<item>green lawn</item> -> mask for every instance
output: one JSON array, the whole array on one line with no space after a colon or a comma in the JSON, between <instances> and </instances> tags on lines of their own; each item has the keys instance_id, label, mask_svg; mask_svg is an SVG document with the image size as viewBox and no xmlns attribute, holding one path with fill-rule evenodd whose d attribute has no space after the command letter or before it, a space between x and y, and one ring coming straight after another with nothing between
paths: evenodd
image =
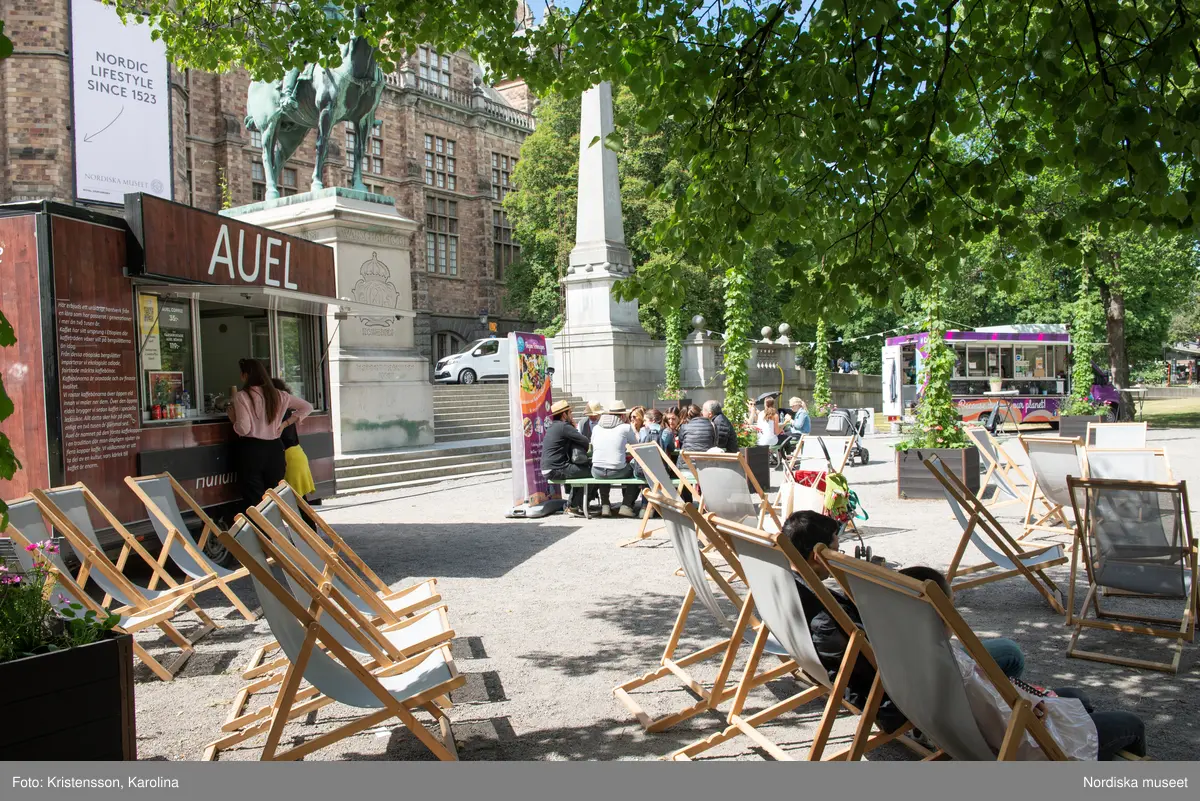
<instances>
[{"instance_id":1,"label":"green lawn","mask_svg":"<svg viewBox=\"0 0 1200 801\"><path fill-rule=\"evenodd\" d=\"M1144 418L1153 428L1200 428L1200 398L1147 399L1143 411Z\"/></svg>"}]
</instances>

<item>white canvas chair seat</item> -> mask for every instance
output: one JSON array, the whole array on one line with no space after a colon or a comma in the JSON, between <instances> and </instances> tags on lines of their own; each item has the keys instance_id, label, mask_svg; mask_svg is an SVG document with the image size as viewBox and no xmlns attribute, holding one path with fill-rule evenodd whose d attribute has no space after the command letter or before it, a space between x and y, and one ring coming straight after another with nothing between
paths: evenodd
<instances>
[{"instance_id":1,"label":"white canvas chair seat","mask_svg":"<svg viewBox=\"0 0 1200 801\"><path fill-rule=\"evenodd\" d=\"M963 590L991 582L1024 576L1058 614L1066 614L1061 602L1062 591L1044 572L1044 568L1065 564L1067 559L1061 543L1033 549L1026 549L1012 537L988 509L938 457L932 456L923 463L941 486L943 493L962 531L960 541L947 572L947 578L954 590ZM987 558L987 562L965 567L960 565L969 542ZM977 575L997 569L1001 572Z\"/></svg>"},{"instance_id":2,"label":"white canvas chair seat","mask_svg":"<svg viewBox=\"0 0 1200 801\"><path fill-rule=\"evenodd\" d=\"M626 446L628 452L641 468L648 482L648 489L662 494L674 500L682 498L677 482L695 495L694 489L689 481L681 474L676 466L657 442L652 442ZM648 527L652 509L648 502L645 507L638 533L633 539L619 543L619 547L625 547L644 540L660 529L652 529Z\"/></svg>"},{"instance_id":3,"label":"white canvas chair seat","mask_svg":"<svg viewBox=\"0 0 1200 801\"><path fill-rule=\"evenodd\" d=\"M789 471L804 470L822 473L831 472L844 472L856 436L819 436L805 433L801 438L787 467Z\"/></svg>"},{"instance_id":4,"label":"white canvas chair seat","mask_svg":"<svg viewBox=\"0 0 1200 801\"><path fill-rule=\"evenodd\" d=\"M624 704L646 730L652 732L664 731L694 716L716 708L735 694L736 690L727 686L741 643L752 641L761 625L753 618L751 609L706 557L700 546L701 531L706 532L705 539L724 556L736 574L740 575L740 566L725 542L695 508L677 496L673 498L660 491L647 491L645 498L659 513L689 586L657 668L614 688L614 696ZM653 719L631 693L670 676L699 697L699 701L677 711ZM696 604L709 613L724 635L711 644L687 654L677 654L678 646ZM786 660L780 666L748 679L754 687L796 670L783 648L772 638L767 651ZM692 677L690 666L721 657L716 677L709 687ZM713 591L714 583L737 612L735 621L726 614Z\"/></svg>"},{"instance_id":5,"label":"white canvas chair seat","mask_svg":"<svg viewBox=\"0 0 1200 801\"><path fill-rule=\"evenodd\" d=\"M1048 759L1067 758L1025 701L1018 693L943 593L931 582L921 583L892 571L818 546L818 553L856 603L879 668L863 718L864 725L874 716L885 692L918 729L935 741L943 753L957 760L986 761L1015 758L1025 734L1031 735ZM1010 725L1016 736L1010 737L999 754L994 752L977 724L951 643L948 626L1011 707ZM859 759L866 742L861 725L850 758Z\"/></svg>"},{"instance_id":6,"label":"white canvas chair seat","mask_svg":"<svg viewBox=\"0 0 1200 801\"><path fill-rule=\"evenodd\" d=\"M1087 426L1086 446L1109 449L1146 448L1148 426L1146 422L1102 423L1089 422Z\"/></svg>"},{"instance_id":7,"label":"white canvas chair seat","mask_svg":"<svg viewBox=\"0 0 1200 801\"><path fill-rule=\"evenodd\" d=\"M1084 476L1083 444L1080 438L1019 436L1019 440L1029 457L1034 480L1028 501L1021 540L1036 532L1042 531L1073 536L1075 523L1066 517L1071 507L1070 494L1067 487L1067 478ZM1041 502L1049 509L1039 517L1034 516L1034 502Z\"/></svg>"},{"instance_id":8,"label":"white canvas chair seat","mask_svg":"<svg viewBox=\"0 0 1200 801\"><path fill-rule=\"evenodd\" d=\"M755 528L763 528L779 531L783 525L776 510L750 469L742 454L684 452L683 457L698 482L701 494L700 510L702 514L711 514Z\"/></svg>"},{"instance_id":9,"label":"white canvas chair seat","mask_svg":"<svg viewBox=\"0 0 1200 801\"><path fill-rule=\"evenodd\" d=\"M1072 585L1067 622L1074 627L1067 652L1068 656L1173 673L1178 671L1184 641L1193 642L1200 603L1197 598L1197 550L1193 536L1185 483L1072 478L1070 485L1076 516L1080 522L1072 562ZM1079 649L1076 644L1084 628L1104 629L1172 640L1173 657L1169 662L1138 659ZM1178 618L1116 612L1101 605L1100 595L1109 590L1145 598L1184 600L1184 610ZM1080 614L1075 615L1074 582L1080 560L1084 564L1089 586Z\"/></svg>"},{"instance_id":10,"label":"white canvas chair seat","mask_svg":"<svg viewBox=\"0 0 1200 801\"><path fill-rule=\"evenodd\" d=\"M179 594L120 614L114 631L132 634L155 625L181 650L169 665L164 665L134 639L133 648L135 654L160 680L171 681L194 653L193 644L168 621L191 599L188 594ZM50 534L41 510L33 497L27 497L9 503L9 523L4 533L14 545L14 555L22 570L28 572L35 567L34 557L25 550L26 546L48 539ZM47 599L58 612L77 603L83 610L72 610L77 618L91 610L101 620L113 613L93 599L76 581L59 554L42 553L49 564L51 589Z\"/></svg>"},{"instance_id":11,"label":"white canvas chair seat","mask_svg":"<svg viewBox=\"0 0 1200 801\"><path fill-rule=\"evenodd\" d=\"M155 532L162 544L162 552L158 561L162 565L167 556L188 576L194 579L209 578L212 587L219 589L246 620L252 621L258 618L227 585L247 576L245 567L230 569L210 559L204 551L204 545L219 529L203 510L173 478L168 472L159 475L125 478L126 483L146 508ZM203 531L200 542L194 539L184 519L178 503L181 497L202 523ZM157 573L151 580L150 589L154 587L158 579Z\"/></svg>"},{"instance_id":12,"label":"white canvas chair seat","mask_svg":"<svg viewBox=\"0 0 1200 801\"><path fill-rule=\"evenodd\" d=\"M1086 468L1086 477L1091 478L1148 481L1159 483L1168 483L1174 481L1166 450L1154 448L1126 448L1122 449L1087 447L1084 452Z\"/></svg>"},{"instance_id":13,"label":"white canvas chair seat","mask_svg":"<svg viewBox=\"0 0 1200 801\"><path fill-rule=\"evenodd\" d=\"M222 749L266 733L261 759L298 759L320 748L395 717L441 760L457 759L448 720L438 702L465 681L457 672L446 644L374 670L358 662L333 633L331 626L359 630L360 641L370 646L379 644L378 631L357 628L351 611L322 593L271 539L240 515L234 529L218 537L249 570L270 628L289 664L267 721L258 721L209 745L204 757L211 760ZM281 753L277 751L286 722L334 702L369 713ZM310 601L308 608L279 582L268 565L268 555ZM417 708L429 712L441 728L441 738L435 737L412 714ZM301 697L300 682L308 682L316 696ZM264 518L251 508L250 514L264 523Z\"/></svg>"},{"instance_id":14,"label":"white canvas chair seat","mask_svg":"<svg viewBox=\"0 0 1200 801\"><path fill-rule=\"evenodd\" d=\"M762 621L744 671L744 677L753 676L771 637L786 653L802 686L799 692L752 715L743 715L751 687L740 683L728 716L726 728L670 754L669 759L688 760L735 737L744 736L775 759L790 760L792 756L765 735L760 727L784 714L821 698L826 698L824 713L806 759L821 760L836 717L843 708L858 713L843 697L859 654L874 662L871 649L861 632L783 535L749 527L710 515L714 530L728 538L739 562L750 591L745 602L753 605ZM835 681L831 679L815 649L796 582L797 572L847 635L849 644ZM870 748L898 739L921 754L929 753L903 736L912 726L906 723L890 734L882 732L871 739Z\"/></svg>"},{"instance_id":15,"label":"white canvas chair seat","mask_svg":"<svg viewBox=\"0 0 1200 801\"><path fill-rule=\"evenodd\" d=\"M1005 453L1001 444L985 427L971 427L965 429L965 433L977 447L987 467L984 478L976 496L982 500L989 485L995 486L995 492L986 505L995 508L1014 503L1029 504L1028 494L1032 488L1032 483L1015 463Z\"/></svg>"}]
</instances>

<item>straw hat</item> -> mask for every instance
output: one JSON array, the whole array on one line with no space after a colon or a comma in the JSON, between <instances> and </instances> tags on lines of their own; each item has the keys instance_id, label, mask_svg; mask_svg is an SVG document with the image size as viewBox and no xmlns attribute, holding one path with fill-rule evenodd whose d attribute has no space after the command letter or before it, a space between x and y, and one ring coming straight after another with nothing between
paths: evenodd
<instances>
[{"instance_id":1,"label":"straw hat","mask_svg":"<svg viewBox=\"0 0 1200 801\"><path fill-rule=\"evenodd\" d=\"M612 402L605 411L609 414L618 415L627 414L628 410L622 401L617 400Z\"/></svg>"},{"instance_id":2,"label":"straw hat","mask_svg":"<svg viewBox=\"0 0 1200 801\"><path fill-rule=\"evenodd\" d=\"M604 405L596 401L587 402L586 409L589 416L603 414L605 411Z\"/></svg>"},{"instance_id":3,"label":"straw hat","mask_svg":"<svg viewBox=\"0 0 1200 801\"><path fill-rule=\"evenodd\" d=\"M552 416L556 416L571 409L571 403L566 400L560 400L552 405L550 411Z\"/></svg>"}]
</instances>

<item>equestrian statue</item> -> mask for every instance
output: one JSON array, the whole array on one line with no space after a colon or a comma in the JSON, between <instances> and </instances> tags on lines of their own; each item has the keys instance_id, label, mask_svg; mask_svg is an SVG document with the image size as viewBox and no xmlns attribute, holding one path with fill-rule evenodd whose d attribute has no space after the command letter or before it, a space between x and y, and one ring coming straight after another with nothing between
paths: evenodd
<instances>
[{"instance_id":1,"label":"equestrian statue","mask_svg":"<svg viewBox=\"0 0 1200 801\"><path fill-rule=\"evenodd\" d=\"M282 168L312 129L316 128L316 162L312 179L312 190L324 189L322 175L331 133L336 124L348 121L355 124L352 187L360 192L367 189L362 179L362 162L385 84L384 73L375 60L375 49L365 37L355 36L341 48L342 62L337 68L308 64L302 69L291 69L281 81L251 83L248 91L245 124L248 129L262 134L262 157L267 186L266 199L278 199ZM328 2L323 10L332 21L341 17L340 8ZM361 5L353 11L357 20L365 11Z\"/></svg>"}]
</instances>

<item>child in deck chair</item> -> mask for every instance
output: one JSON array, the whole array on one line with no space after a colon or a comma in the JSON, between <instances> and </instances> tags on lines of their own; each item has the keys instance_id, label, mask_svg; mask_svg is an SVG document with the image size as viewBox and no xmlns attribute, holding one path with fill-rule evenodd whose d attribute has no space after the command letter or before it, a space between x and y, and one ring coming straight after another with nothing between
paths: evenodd
<instances>
[{"instance_id":1,"label":"child in deck chair","mask_svg":"<svg viewBox=\"0 0 1200 801\"><path fill-rule=\"evenodd\" d=\"M835 679L850 639L798 574L795 580L815 648L823 666L830 672L830 678ZM817 543L833 550L839 549L838 534L842 524L815 511L805 510L791 514L784 523L783 533L822 581L830 575L813 553ZM860 656L853 667L845 699L860 709L865 706L876 671L865 657ZM984 645L1005 673L1011 677L1019 676L1023 668L1023 656L1016 643L1006 639L984 640ZM885 695L878 714L879 725L887 732L893 731L905 722L906 718ZM828 590L856 625L862 626L860 615L854 603L839 591L832 589Z\"/></svg>"},{"instance_id":2,"label":"child in deck chair","mask_svg":"<svg viewBox=\"0 0 1200 801\"><path fill-rule=\"evenodd\" d=\"M1087 694L1076 688L1045 689L1014 680L1018 693L1034 704L1034 712L1045 724L1064 752L1073 759L1111 761L1118 752L1128 751L1138 756L1146 756L1145 728L1143 721L1132 713L1121 711L1095 712ZM967 652L956 641L952 641L974 716L989 745L998 751L1004 738L1010 708ZM930 567L913 566L899 572L919 581L933 581L953 601L950 585L942 573ZM1042 759L1041 750L1030 736L1026 735L1018 751L1018 760Z\"/></svg>"}]
</instances>

